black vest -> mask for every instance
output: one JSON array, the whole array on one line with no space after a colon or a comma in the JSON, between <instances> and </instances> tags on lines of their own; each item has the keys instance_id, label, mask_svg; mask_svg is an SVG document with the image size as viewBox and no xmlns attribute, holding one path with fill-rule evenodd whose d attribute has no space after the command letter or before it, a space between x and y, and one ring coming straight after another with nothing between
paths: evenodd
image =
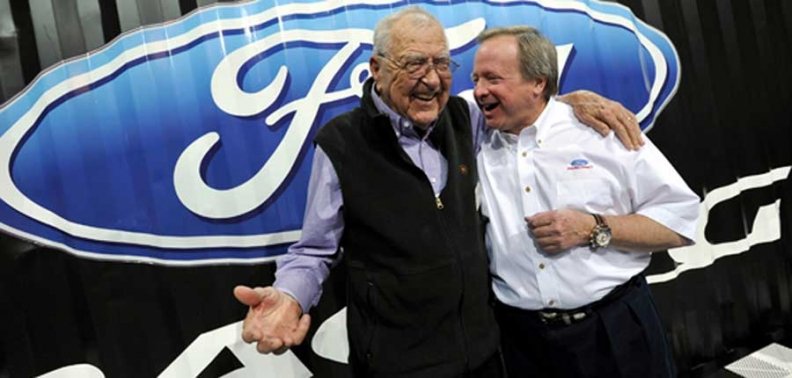
<instances>
[{"instance_id":1,"label":"black vest","mask_svg":"<svg viewBox=\"0 0 792 378\"><path fill-rule=\"evenodd\" d=\"M452 96L429 136L448 161L447 185L437 200L427 178L400 147L388 117L377 112L370 95L372 81L365 84L361 106L334 119L319 131L315 141L328 155L339 178L343 199L344 233L341 240L348 269L348 328L350 347L350 364L358 376L452 377L477 367L496 352L498 341L497 327L489 304L488 264L475 204L476 170L468 107L464 100Z\"/></svg>"}]
</instances>

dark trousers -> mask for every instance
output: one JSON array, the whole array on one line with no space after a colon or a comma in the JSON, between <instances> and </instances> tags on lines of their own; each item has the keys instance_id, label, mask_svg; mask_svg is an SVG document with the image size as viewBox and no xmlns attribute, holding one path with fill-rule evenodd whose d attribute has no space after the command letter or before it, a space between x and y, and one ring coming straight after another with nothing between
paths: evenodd
<instances>
[{"instance_id":1,"label":"dark trousers","mask_svg":"<svg viewBox=\"0 0 792 378\"><path fill-rule=\"evenodd\" d=\"M504 369L502 354L500 352L496 353L479 366L473 368L469 371L458 376L448 377L447 378L502 378L506 377L505 368ZM350 359L351 375L356 378L364 378L372 376L363 370L362 371L360 364L356 364ZM437 377L440 378L444 378L446 377ZM426 374L422 374L424 377Z\"/></svg>"},{"instance_id":2,"label":"dark trousers","mask_svg":"<svg viewBox=\"0 0 792 378\"><path fill-rule=\"evenodd\" d=\"M472 370L469 374L465 375L465 378L502 378L506 376L501 353L497 353L491 357L480 366Z\"/></svg>"},{"instance_id":3,"label":"dark trousers","mask_svg":"<svg viewBox=\"0 0 792 378\"><path fill-rule=\"evenodd\" d=\"M583 309L587 316L570 324L562 322L549 323L543 320L537 311L528 311L497 303L495 311L501 330L502 351L508 378L529 377L588 377L661 378L676 377L676 372L672 355L650 291L643 276L637 276L618 289L617 295L610 295Z\"/></svg>"}]
</instances>

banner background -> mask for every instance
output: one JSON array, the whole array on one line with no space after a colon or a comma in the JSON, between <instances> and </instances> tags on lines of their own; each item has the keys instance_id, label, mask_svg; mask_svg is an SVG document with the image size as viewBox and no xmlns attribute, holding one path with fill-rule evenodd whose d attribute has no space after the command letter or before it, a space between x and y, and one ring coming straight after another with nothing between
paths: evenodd
<instances>
[{"instance_id":1,"label":"banner background","mask_svg":"<svg viewBox=\"0 0 792 378\"><path fill-rule=\"evenodd\" d=\"M2 234L0 241L0 330L0 376L23 377L39 375L70 364L87 363L100 367L107 377L146 377L159 375L198 335L242 319L246 309L234 301L230 292L236 284L263 285L272 282L274 264L251 266L212 266L184 268L90 261ZM700 196L734 183L741 178L763 174L792 163L792 3L781 0L637 0L620 2L649 24L666 33L678 50L683 76L677 93L648 134ZM780 200L781 240L752 246L742 253L720 258L704 268L688 271L673 280L652 286L683 377L727 376L719 367L773 341L792 347L792 183L788 178L746 190L710 209L706 238L713 246L741 240L752 232L758 208ZM141 25L174 19L207 2L179 0L65 0L36 2L0 0L0 99L10 99L43 68L98 47L125 31ZM343 268L334 272L319 307L314 311L313 333L324 318L333 314L343 302ZM308 343L294 352L318 376L345 376L343 366L312 354ZM240 363L229 353L221 353L199 376L218 376L238 368ZM664 273L676 267L671 255L656 252L649 274Z\"/></svg>"}]
</instances>

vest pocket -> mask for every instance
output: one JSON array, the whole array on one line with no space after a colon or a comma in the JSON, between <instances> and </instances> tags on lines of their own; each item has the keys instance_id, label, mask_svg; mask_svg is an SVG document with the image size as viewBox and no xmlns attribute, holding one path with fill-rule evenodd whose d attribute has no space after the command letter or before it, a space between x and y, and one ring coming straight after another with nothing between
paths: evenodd
<instances>
[{"instance_id":1,"label":"vest pocket","mask_svg":"<svg viewBox=\"0 0 792 378\"><path fill-rule=\"evenodd\" d=\"M403 274L394 274L390 272L373 272L369 270L350 269L350 284L358 287L352 287L351 301L358 300L357 304L350 303L350 308L355 307L354 313L360 317L349 317L350 340L356 337L361 348L357 353L367 364L372 373L394 373L416 371L426 368L456 362L464 358L464 343L460 320L460 304L462 292L459 265L451 263L417 273Z\"/></svg>"},{"instance_id":2,"label":"vest pocket","mask_svg":"<svg viewBox=\"0 0 792 378\"><path fill-rule=\"evenodd\" d=\"M380 319L376 305L376 284L365 267L348 264L348 307L347 330L350 346L350 357L365 366L372 366L376 357L375 342Z\"/></svg>"},{"instance_id":3,"label":"vest pocket","mask_svg":"<svg viewBox=\"0 0 792 378\"><path fill-rule=\"evenodd\" d=\"M373 363L374 356L375 352L374 347L376 344L374 342L378 332L378 320L377 316L372 316L371 323L368 332L365 349L364 357L369 364ZM376 310L376 287L373 281L369 279L366 284L366 298L367 306L374 314Z\"/></svg>"}]
</instances>

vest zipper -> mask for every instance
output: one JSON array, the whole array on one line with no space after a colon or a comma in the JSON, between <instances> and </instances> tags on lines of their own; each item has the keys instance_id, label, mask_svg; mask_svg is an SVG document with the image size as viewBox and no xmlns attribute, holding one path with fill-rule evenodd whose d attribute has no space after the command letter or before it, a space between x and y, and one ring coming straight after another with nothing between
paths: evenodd
<instances>
[{"instance_id":1,"label":"vest zipper","mask_svg":"<svg viewBox=\"0 0 792 378\"><path fill-rule=\"evenodd\" d=\"M460 285L461 285L459 302L457 307L457 311L459 316L458 323L460 335L464 352L464 363L466 371L469 372L471 368L470 365L470 347L468 344L466 328L464 322L463 315L464 311L463 310L465 291L465 276L462 258L454 240L448 235L448 227L445 220L442 215L438 214L438 218L444 230L445 237L456 253L456 258L459 269ZM442 210L444 206L439 196L436 196L436 204L438 209Z\"/></svg>"},{"instance_id":2,"label":"vest zipper","mask_svg":"<svg viewBox=\"0 0 792 378\"><path fill-rule=\"evenodd\" d=\"M435 199L436 208L439 210L443 210L444 209L444 205L442 201L439 196L436 196Z\"/></svg>"}]
</instances>

